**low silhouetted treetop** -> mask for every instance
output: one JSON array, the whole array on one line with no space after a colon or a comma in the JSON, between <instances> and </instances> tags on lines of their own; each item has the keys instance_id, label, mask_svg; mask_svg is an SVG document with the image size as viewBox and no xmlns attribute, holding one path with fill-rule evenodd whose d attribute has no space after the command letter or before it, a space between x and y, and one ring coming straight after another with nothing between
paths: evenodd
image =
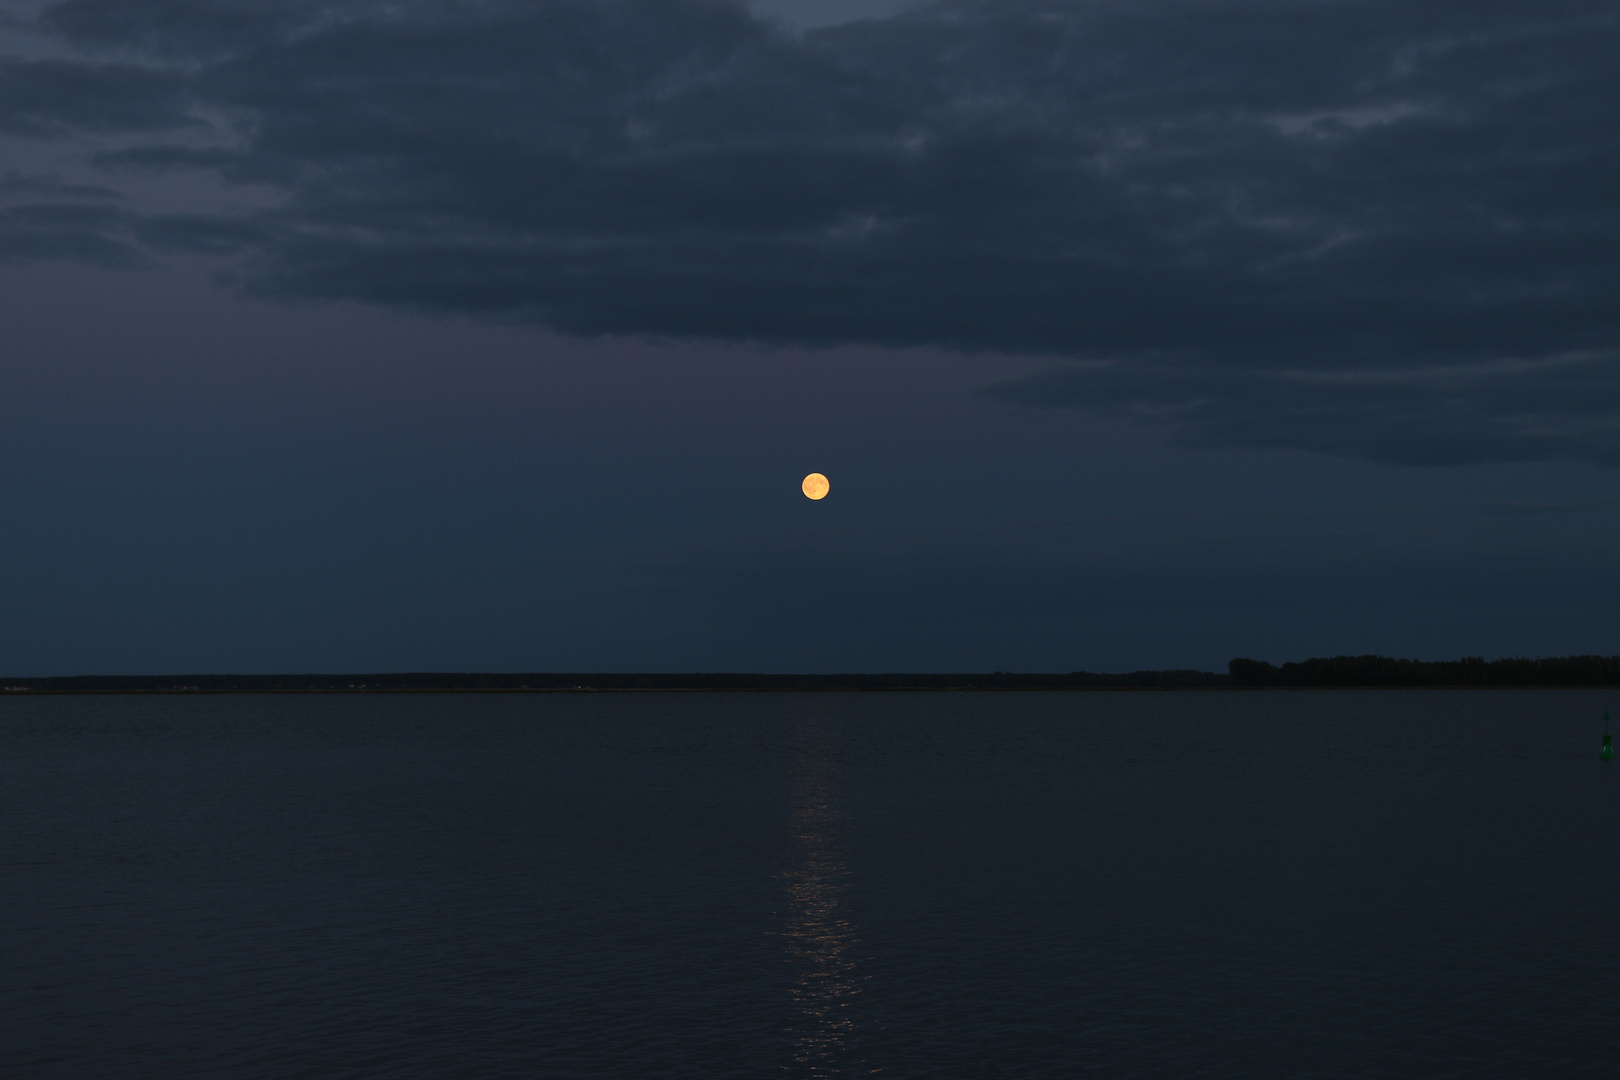
<instances>
[{"instance_id":1,"label":"low silhouetted treetop","mask_svg":"<svg viewBox=\"0 0 1620 1080\"><path fill-rule=\"evenodd\" d=\"M1535 659L1509 658L1487 661L1480 657L1465 657L1452 661L1423 661L1372 655L1315 658L1281 665L1245 658L1232 659L1228 666L1233 685L1246 687L1285 686L1301 687L1324 686L1595 686L1620 685L1620 656L1586 655Z\"/></svg>"}]
</instances>

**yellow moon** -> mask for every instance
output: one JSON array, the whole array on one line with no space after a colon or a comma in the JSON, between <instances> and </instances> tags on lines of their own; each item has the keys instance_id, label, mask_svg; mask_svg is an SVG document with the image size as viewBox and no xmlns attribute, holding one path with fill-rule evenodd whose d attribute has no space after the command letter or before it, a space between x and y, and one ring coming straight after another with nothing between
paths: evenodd
<instances>
[{"instance_id":1,"label":"yellow moon","mask_svg":"<svg viewBox=\"0 0 1620 1080\"><path fill-rule=\"evenodd\" d=\"M811 473L805 477L801 485L804 495L811 500L819 500L825 497L830 489L829 480L821 473Z\"/></svg>"}]
</instances>

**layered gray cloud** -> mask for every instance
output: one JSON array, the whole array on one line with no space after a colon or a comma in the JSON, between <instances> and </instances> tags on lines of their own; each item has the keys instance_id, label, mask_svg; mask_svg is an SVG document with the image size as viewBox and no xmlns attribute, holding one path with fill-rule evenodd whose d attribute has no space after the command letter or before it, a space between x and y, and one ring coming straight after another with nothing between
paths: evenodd
<instances>
[{"instance_id":1,"label":"layered gray cloud","mask_svg":"<svg viewBox=\"0 0 1620 1080\"><path fill-rule=\"evenodd\" d=\"M113 132L157 130L189 127L199 123L187 110L186 81L180 72L121 63L92 63L54 59L0 58L0 133L56 137L81 132Z\"/></svg>"},{"instance_id":2,"label":"layered gray cloud","mask_svg":"<svg viewBox=\"0 0 1620 1080\"><path fill-rule=\"evenodd\" d=\"M121 268L139 265L144 261L143 253L130 242L130 231L135 219L128 211L104 205L84 204L78 205L52 201L0 206L0 263L51 259L68 259Z\"/></svg>"},{"instance_id":3,"label":"layered gray cloud","mask_svg":"<svg viewBox=\"0 0 1620 1080\"><path fill-rule=\"evenodd\" d=\"M1175 441L1190 446L1242 446L1298 449L1396 463L1450 464L1566 458L1587 459L1610 465L1620 463L1620 356L1611 348L1522 357L1484 355L1430 361L1422 355L1340 360L1335 366L1276 368L1167 361L1152 357L1065 366L986 387L987 396L1042 407L1079 407L1168 427Z\"/></svg>"},{"instance_id":4,"label":"layered gray cloud","mask_svg":"<svg viewBox=\"0 0 1620 1080\"><path fill-rule=\"evenodd\" d=\"M567 332L911 345L1045 355L1070 362L988 392L1016 403L1101 410L1162 424L1184 443L1289 447L1402 462L1620 457L1620 64L1620 3L1585 0L1458 4L1445 0L970 0L791 35L733 5L687 0L329 2L67 0L46 8L36 25L67 57L7 60L0 74L0 130L37 139L77 137L114 184L123 170L200 170L279 193L263 210L119 222L73 205L79 226L36 205L0 232L7 253L112 259L98 244L233 256L245 288L286 297L343 299L533 319Z\"/></svg>"}]
</instances>

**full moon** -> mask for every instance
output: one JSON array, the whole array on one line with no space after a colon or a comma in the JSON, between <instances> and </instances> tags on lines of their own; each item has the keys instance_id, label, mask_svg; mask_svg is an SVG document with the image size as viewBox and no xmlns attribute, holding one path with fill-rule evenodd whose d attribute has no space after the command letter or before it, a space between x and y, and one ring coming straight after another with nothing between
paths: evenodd
<instances>
[{"instance_id":1,"label":"full moon","mask_svg":"<svg viewBox=\"0 0 1620 1080\"><path fill-rule=\"evenodd\" d=\"M811 473L805 477L801 485L804 495L811 500L819 500L825 497L830 489L829 480L821 473Z\"/></svg>"}]
</instances>

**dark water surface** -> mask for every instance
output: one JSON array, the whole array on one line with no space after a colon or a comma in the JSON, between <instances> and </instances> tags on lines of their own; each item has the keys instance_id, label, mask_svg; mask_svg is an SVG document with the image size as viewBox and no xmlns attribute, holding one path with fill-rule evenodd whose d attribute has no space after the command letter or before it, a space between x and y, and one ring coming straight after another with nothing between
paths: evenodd
<instances>
[{"instance_id":1,"label":"dark water surface","mask_svg":"<svg viewBox=\"0 0 1620 1080\"><path fill-rule=\"evenodd\" d=\"M0 699L0 1075L7 1077L1064 1077L1572 1077L1620 1075L1619 767L1598 762L1602 692L1367 692L114 697Z\"/></svg>"}]
</instances>

